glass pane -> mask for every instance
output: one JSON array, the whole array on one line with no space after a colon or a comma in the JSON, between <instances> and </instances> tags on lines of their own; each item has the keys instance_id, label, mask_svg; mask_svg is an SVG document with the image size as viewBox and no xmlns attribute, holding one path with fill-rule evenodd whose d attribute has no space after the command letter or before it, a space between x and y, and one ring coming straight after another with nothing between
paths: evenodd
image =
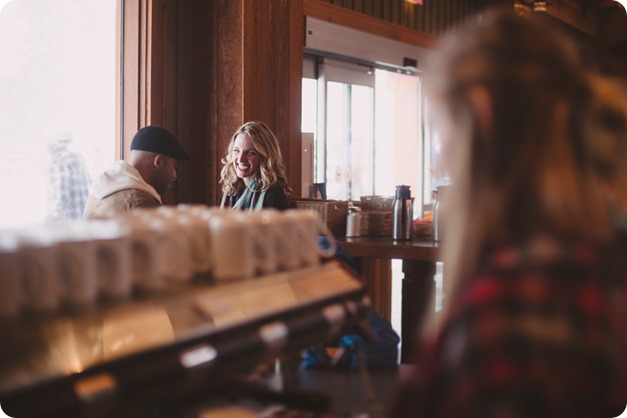
<instances>
[{"instance_id":1,"label":"glass pane","mask_svg":"<svg viewBox=\"0 0 627 418\"><path fill-rule=\"evenodd\" d=\"M350 122L349 118L350 114L350 90L349 85L337 82L327 82L327 131L326 160L327 166L326 185L328 198L333 199L341 199L345 200L349 198L350 165L349 158L349 147L350 141L349 136Z\"/></svg>"},{"instance_id":2,"label":"glass pane","mask_svg":"<svg viewBox=\"0 0 627 418\"><path fill-rule=\"evenodd\" d=\"M414 199L414 217L422 216L424 203L430 203L430 188L431 144L424 141L422 107L421 79L414 74L398 73L380 69L374 70L374 82L367 86L359 81L363 71L354 71L355 77L344 66L341 77L327 65L323 80L328 79L317 91L324 100L315 107L314 90L309 80L303 82L303 126L314 126L314 116L316 121L316 138L322 122L327 126L321 137L323 144L315 149L324 151L316 155L316 182L325 182L328 199L357 200L362 196L374 194L392 196L396 185L404 184L410 186Z\"/></svg>"},{"instance_id":3,"label":"glass pane","mask_svg":"<svg viewBox=\"0 0 627 418\"><path fill-rule=\"evenodd\" d=\"M327 143L326 147L327 177L327 196L332 199L349 200L358 200L361 195L369 195L373 193L374 174L373 169L373 99L374 93L371 87L335 82L327 82Z\"/></svg>"},{"instance_id":4,"label":"glass pane","mask_svg":"<svg viewBox=\"0 0 627 418\"><path fill-rule=\"evenodd\" d=\"M316 118L317 102L316 97L317 87L317 83L316 79L302 78L302 106L301 129L302 132L316 132Z\"/></svg>"},{"instance_id":5,"label":"glass pane","mask_svg":"<svg viewBox=\"0 0 627 418\"><path fill-rule=\"evenodd\" d=\"M429 121L429 109L428 100L424 97L424 121L425 119L424 128L424 150L425 154L424 159L424 165L429 168L424 170L423 193L423 199L424 211L431 211L431 207L433 203L433 190L435 190L434 186L432 183L432 177L434 156L432 154L432 141L433 135Z\"/></svg>"},{"instance_id":6,"label":"glass pane","mask_svg":"<svg viewBox=\"0 0 627 418\"><path fill-rule=\"evenodd\" d=\"M435 191L439 185L450 184L450 179L449 174L445 169L442 163L441 148L442 147L441 140L436 131L432 129L429 123L425 124L429 133L427 142L430 146L430 188L431 192ZM428 101L427 103L427 112L428 110Z\"/></svg>"},{"instance_id":7,"label":"glass pane","mask_svg":"<svg viewBox=\"0 0 627 418\"><path fill-rule=\"evenodd\" d=\"M374 192L379 195L394 196L396 185L409 185L414 199L414 217L420 216L421 207L423 168L423 146L421 126L420 97L420 79L416 76L382 70L376 70L376 90L375 105L376 111L375 162L375 179Z\"/></svg>"},{"instance_id":8,"label":"glass pane","mask_svg":"<svg viewBox=\"0 0 627 418\"><path fill-rule=\"evenodd\" d=\"M80 216L90 179L109 166L115 157L116 0L50 0L42 1L22 0L0 1L0 55L2 62L0 69L0 169L3 174L0 190L4 202L0 207L0 226L43 222Z\"/></svg>"},{"instance_id":9,"label":"glass pane","mask_svg":"<svg viewBox=\"0 0 627 418\"><path fill-rule=\"evenodd\" d=\"M359 200L360 196L367 195L372 195L374 191L374 173L373 158L374 150L373 146L374 112L373 99L374 93L372 88L358 85L353 85L351 89L352 94L351 99L351 162L350 177L351 181L350 196L351 200Z\"/></svg>"}]
</instances>

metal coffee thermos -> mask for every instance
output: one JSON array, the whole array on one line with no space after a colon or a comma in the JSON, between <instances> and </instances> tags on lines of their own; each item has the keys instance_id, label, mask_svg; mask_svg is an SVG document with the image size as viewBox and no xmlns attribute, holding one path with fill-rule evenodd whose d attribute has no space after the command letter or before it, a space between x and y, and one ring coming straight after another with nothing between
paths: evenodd
<instances>
[{"instance_id":1,"label":"metal coffee thermos","mask_svg":"<svg viewBox=\"0 0 627 418\"><path fill-rule=\"evenodd\" d=\"M413 236L413 200L411 196L410 186L404 185L396 186L395 198L393 202L393 223L392 236L393 240L411 240Z\"/></svg>"},{"instance_id":2,"label":"metal coffee thermos","mask_svg":"<svg viewBox=\"0 0 627 418\"><path fill-rule=\"evenodd\" d=\"M348 207L346 238L347 237L359 237L361 228L361 216L360 209L355 207Z\"/></svg>"}]
</instances>

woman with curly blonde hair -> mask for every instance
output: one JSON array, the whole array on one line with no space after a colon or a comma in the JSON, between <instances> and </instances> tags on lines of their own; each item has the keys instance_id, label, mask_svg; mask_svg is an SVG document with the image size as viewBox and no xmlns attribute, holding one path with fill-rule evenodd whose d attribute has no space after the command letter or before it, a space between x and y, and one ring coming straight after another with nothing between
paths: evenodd
<instances>
[{"instance_id":1,"label":"woman with curly blonde hair","mask_svg":"<svg viewBox=\"0 0 627 418\"><path fill-rule=\"evenodd\" d=\"M249 121L242 125L233 135L229 144L226 155L222 160L223 166L221 173L221 179L223 194L220 208L236 208L244 210L259 210L263 208L272 208L284 210L289 208L289 194L291 190L286 177L282 156L277 138L271 130L265 123L257 121Z\"/></svg>"}]
</instances>

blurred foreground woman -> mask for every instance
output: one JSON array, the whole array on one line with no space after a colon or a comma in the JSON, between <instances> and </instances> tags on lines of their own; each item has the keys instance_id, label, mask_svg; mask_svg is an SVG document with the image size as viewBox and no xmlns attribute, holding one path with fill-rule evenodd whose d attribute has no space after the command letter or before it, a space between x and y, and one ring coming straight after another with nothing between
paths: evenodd
<instances>
[{"instance_id":1,"label":"blurred foreground woman","mask_svg":"<svg viewBox=\"0 0 627 418\"><path fill-rule=\"evenodd\" d=\"M443 154L453 182L445 215L443 248L445 300L442 311L428 319L416 357L416 371L401 382L388 414L393 417L612 417L622 414L627 402L627 337L625 272L608 266L616 264L618 235L606 188L601 187L599 163L593 156L597 124L613 123L615 135L627 135L625 115L616 114L614 120L590 117L595 90L582 65L576 46L543 21L492 11L476 23L444 38L433 55L425 77L434 125L443 142ZM609 170L610 181L617 174Z\"/></svg>"}]
</instances>

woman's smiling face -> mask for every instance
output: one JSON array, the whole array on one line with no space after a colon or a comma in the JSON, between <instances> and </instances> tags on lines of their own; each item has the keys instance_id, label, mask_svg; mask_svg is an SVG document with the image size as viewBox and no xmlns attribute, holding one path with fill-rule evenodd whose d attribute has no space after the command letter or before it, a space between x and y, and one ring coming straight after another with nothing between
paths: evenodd
<instances>
[{"instance_id":1,"label":"woman's smiling face","mask_svg":"<svg viewBox=\"0 0 627 418\"><path fill-rule=\"evenodd\" d=\"M243 179L244 183L248 186L256 173L258 172L260 164L261 156L254 146L248 134L246 133L241 133L236 136L233 144L232 157L233 165L237 176Z\"/></svg>"}]
</instances>

